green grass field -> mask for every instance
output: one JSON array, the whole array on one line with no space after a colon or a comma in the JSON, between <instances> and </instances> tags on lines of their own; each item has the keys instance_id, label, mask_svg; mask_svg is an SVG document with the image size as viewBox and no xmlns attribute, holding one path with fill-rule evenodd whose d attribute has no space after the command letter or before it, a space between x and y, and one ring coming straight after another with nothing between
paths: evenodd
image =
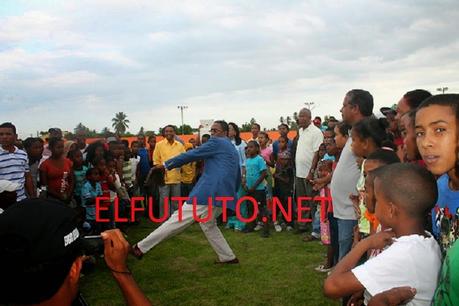
<instances>
[{"instance_id":1,"label":"green grass field","mask_svg":"<svg viewBox=\"0 0 459 306\"><path fill-rule=\"evenodd\" d=\"M325 248L317 242L302 242L301 236L288 232L276 233L272 231L272 236L266 239L259 237L258 233L243 234L222 228L224 234L240 261L240 265L214 265L216 256L201 231L199 225L195 224L182 233L162 243L148 253L139 261L132 257L129 258L128 264L141 288L155 305L338 305L337 302L324 298L322 291L322 285L325 274L314 271L314 267L324 261ZM81 280L82 293L91 305L124 305L122 296L115 282L106 268L103 259L100 259L95 272L84 276ZM128 229L128 241L135 243L149 233L153 228L153 224L145 221L141 224Z\"/></svg>"}]
</instances>

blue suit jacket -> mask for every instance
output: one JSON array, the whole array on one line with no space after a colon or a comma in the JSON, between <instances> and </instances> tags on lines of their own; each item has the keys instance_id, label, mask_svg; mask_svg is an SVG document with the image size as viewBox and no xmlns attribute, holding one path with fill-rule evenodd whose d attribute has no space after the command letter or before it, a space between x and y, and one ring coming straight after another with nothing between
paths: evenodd
<instances>
[{"instance_id":1,"label":"blue suit jacket","mask_svg":"<svg viewBox=\"0 0 459 306\"><path fill-rule=\"evenodd\" d=\"M222 201L216 201L216 197L233 197L234 201L227 201L227 207L234 210L237 199L237 191L241 183L241 178L238 153L228 137L211 137L207 142L197 148L181 154L165 162L166 169L170 170L191 162L200 160L204 160L204 172L194 187L189 195L190 199L196 198L197 205L207 205L210 196L214 206L222 206Z\"/></svg>"}]
</instances>

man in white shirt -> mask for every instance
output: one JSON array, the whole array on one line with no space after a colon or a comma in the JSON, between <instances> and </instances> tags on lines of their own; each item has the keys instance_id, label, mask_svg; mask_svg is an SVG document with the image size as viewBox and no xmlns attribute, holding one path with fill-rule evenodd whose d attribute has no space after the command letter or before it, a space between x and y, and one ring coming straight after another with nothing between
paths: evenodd
<instances>
[{"instance_id":1,"label":"man in white shirt","mask_svg":"<svg viewBox=\"0 0 459 306\"><path fill-rule=\"evenodd\" d=\"M323 133L315 126L311 122L311 110L304 108L300 110L298 117L298 126L299 126L295 152L295 183L296 197L313 197L313 191L311 182L314 178L313 176L319 159L318 154L319 148L323 141ZM302 206L307 205L311 210L303 213L302 219L311 219L314 214L315 208L313 201L302 201ZM298 231L306 231L307 222L298 222Z\"/></svg>"}]
</instances>

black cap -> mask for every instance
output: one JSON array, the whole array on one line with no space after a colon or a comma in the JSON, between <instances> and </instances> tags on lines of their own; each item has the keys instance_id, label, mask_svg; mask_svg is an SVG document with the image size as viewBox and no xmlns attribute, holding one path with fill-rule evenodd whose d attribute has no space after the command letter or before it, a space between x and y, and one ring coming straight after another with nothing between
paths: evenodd
<instances>
[{"instance_id":1,"label":"black cap","mask_svg":"<svg viewBox=\"0 0 459 306\"><path fill-rule=\"evenodd\" d=\"M13 205L0 216L0 270L2 274L0 281L0 303L38 303L52 297L62 285L74 261L81 253L81 244L78 231L75 212L60 202L52 200L36 199L27 199Z\"/></svg>"},{"instance_id":2,"label":"black cap","mask_svg":"<svg viewBox=\"0 0 459 306\"><path fill-rule=\"evenodd\" d=\"M396 115L394 114L396 114L397 104L395 104L391 107L384 107L380 108L380 112L385 116L389 115L390 114Z\"/></svg>"}]
</instances>

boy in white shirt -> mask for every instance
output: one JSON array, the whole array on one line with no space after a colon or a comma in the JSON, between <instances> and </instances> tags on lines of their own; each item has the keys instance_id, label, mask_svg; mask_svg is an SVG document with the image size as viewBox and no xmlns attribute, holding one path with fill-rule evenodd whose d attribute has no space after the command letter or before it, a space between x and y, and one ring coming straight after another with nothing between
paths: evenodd
<instances>
[{"instance_id":1,"label":"boy in white shirt","mask_svg":"<svg viewBox=\"0 0 459 306\"><path fill-rule=\"evenodd\" d=\"M441 254L438 244L430 233L424 231L424 222L426 213L432 209L436 202L438 194L436 181L433 175L425 169L412 164L402 164L398 163L381 167L375 172L374 191L376 202L375 215L383 227L393 229L389 231L382 231L361 241L353 248L349 254L340 261L325 282L324 291L327 296L334 298L338 298L355 294L364 290L365 305L372 296L395 287L409 286L416 288L416 296L406 305L430 305L437 283L438 276L441 265ZM356 267L361 257L370 249L382 249L388 246L379 255Z\"/></svg>"}]
</instances>

